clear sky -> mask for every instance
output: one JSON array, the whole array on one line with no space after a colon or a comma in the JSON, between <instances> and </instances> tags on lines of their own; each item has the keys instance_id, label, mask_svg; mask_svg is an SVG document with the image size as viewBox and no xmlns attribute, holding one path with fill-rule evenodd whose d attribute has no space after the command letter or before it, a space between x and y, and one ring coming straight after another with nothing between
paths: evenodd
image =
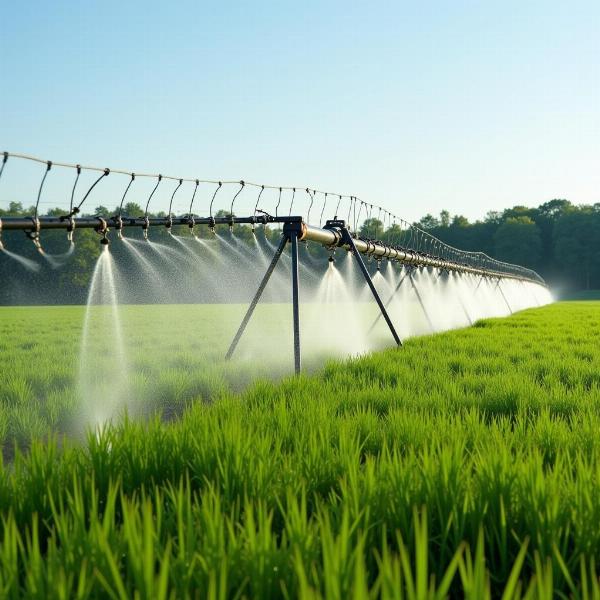
<instances>
[{"instance_id":1,"label":"clear sky","mask_svg":"<svg viewBox=\"0 0 600 600\"><path fill-rule=\"evenodd\" d=\"M558 196L579 203L600 202L600 1L591 1L370 2L305 0L292 2L4 2L0 17L0 148L56 160L204 178L249 180L280 185L307 186L357 195L410 220L445 209L474 218L514 204L535 205ZM9 163L0 184L0 206L12 199L32 203L41 167L29 168L25 181ZM117 202L117 180L109 185L96 200L111 206ZM142 183L132 199L142 202ZM56 179L47 190L56 199ZM167 186L158 202L169 202Z\"/></svg>"}]
</instances>

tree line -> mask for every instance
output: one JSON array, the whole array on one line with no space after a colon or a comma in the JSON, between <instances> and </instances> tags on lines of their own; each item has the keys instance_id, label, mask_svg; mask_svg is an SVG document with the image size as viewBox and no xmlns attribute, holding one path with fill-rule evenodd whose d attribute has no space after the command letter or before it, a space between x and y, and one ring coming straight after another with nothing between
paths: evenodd
<instances>
[{"instance_id":1,"label":"tree line","mask_svg":"<svg viewBox=\"0 0 600 600\"><path fill-rule=\"evenodd\" d=\"M438 217L428 214L413 224L448 244L462 250L482 251L494 258L534 269L552 286L571 291L595 289L600 289L600 203L589 205L575 205L565 199L553 199L534 208L518 205L500 212L488 212L484 219L471 222L462 215L451 216L447 210L442 210ZM384 229L380 220L371 219L363 223L359 234L372 238L375 230L383 241L393 241L395 235L394 226Z\"/></svg>"},{"instance_id":2,"label":"tree line","mask_svg":"<svg viewBox=\"0 0 600 600\"><path fill-rule=\"evenodd\" d=\"M535 207L515 206L500 212L489 212L484 219L471 222L461 214L452 216L445 209L436 217L429 213L413 224L444 242L459 249L484 252L491 257L532 268L542 275L551 286L556 286L563 290L600 289L600 202L593 205L575 205L564 199L555 199ZM0 304L26 303L79 303L85 301L87 289L96 259L100 251L98 234L90 230L78 230L76 234L76 244L67 264L60 269L43 268L34 273L23 268L15 261L0 254ZM397 224L386 227L380 220L372 218L364 222L359 231L360 237L375 238L393 244L403 238ZM5 247L16 254L40 262L40 258L30 240L21 232L3 232ZM62 254L67 248L66 234L60 231L42 232L43 247L51 254ZM11 202L7 209L0 209L0 218L7 216L28 216L34 213L32 208L25 208L19 203ZM138 204L130 203L124 207L123 214L140 216L144 212ZM278 228L261 228L257 230L273 241L279 236ZM235 225L235 233L242 239L251 235L249 226ZM100 205L92 214L107 217L116 213ZM198 226L196 230L197 235L206 237L211 235L207 227ZM151 235L166 239L167 232L158 227ZM46 214L56 216L64 214L63 209L52 209ZM127 231L128 236L141 236L141 231ZM112 246L118 253L118 243ZM165 216L163 212L151 216Z\"/></svg>"}]
</instances>

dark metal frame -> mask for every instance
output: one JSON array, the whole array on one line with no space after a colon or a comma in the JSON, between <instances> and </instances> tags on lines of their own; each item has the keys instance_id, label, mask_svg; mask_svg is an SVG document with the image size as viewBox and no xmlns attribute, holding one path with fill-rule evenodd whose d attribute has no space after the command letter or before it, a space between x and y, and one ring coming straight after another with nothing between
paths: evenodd
<instances>
[{"instance_id":1,"label":"dark metal frame","mask_svg":"<svg viewBox=\"0 0 600 600\"><path fill-rule=\"evenodd\" d=\"M300 322L299 305L299 267L298 244L304 234L302 219L284 223L281 240L237 331L226 354L226 360L231 358L248 324L274 270L287 244L291 244L292 267L291 271L292 283L292 300L295 374L299 374L301 370ZM359 264L360 269L387 324L398 347L403 346L399 337L375 286L364 262L354 243L353 239L344 221L327 221L324 229L335 229L340 235L340 245L347 245Z\"/></svg>"},{"instance_id":2,"label":"dark metal frame","mask_svg":"<svg viewBox=\"0 0 600 600\"><path fill-rule=\"evenodd\" d=\"M513 312L501 286L502 277L544 285L543 280L535 274L538 280L511 273L501 273L466 264L449 261L443 258L396 246L390 246L376 240L367 240L353 237L344 220L328 220L323 228L314 228L305 224L301 216L272 216L265 213L247 217L196 217L190 214L183 217L133 217L117 215L106 218L96 216L74 218L71 214L58 217L6 217L0 220L0 231L22 230L34 243L39 251L43 252L40 242L40 231L48 229L64 229L71 234L75 228L90 228L102 235L101 244L109 244L107 234L110 228L115 229L120 236L123 228L141 227L146 237L149 228L163 226L169 230L175 225L187 225L192 231L196 225L208 225L212 230L217 225L248 224L253 227L257 224L283 223L282 239L236 333L226 354L227 359L231 358L241 338L277 264L287 244L291 243L293 328L294 336L294 364L296 374L301 371L301 363L299 296L299 263L298 242L304 240L310 240L329 248L344 248L353 254L381 312L369 330L371 332L379 318L383 317L397 346L402 346L402 342L387 312L387 308L407 275L432 332L434 327L422 297L414 280L413 271L416 267L430 267L462 273L474 273L482 276L475 291L485 278L498 278L497 286L510 312ZM402 277L390 299L384 304L375 286L363 259L361 253L373 256L378 260L385 258L398 261L408 266L409 272ZM466 307L459 297L467 318L471 321Z\"/></svg>"}]
</instances>

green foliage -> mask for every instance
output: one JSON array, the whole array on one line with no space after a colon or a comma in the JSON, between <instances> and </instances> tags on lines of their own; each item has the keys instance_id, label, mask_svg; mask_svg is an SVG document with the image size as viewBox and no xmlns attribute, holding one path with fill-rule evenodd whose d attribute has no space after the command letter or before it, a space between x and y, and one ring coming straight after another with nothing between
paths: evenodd
<instances>
[{"instance_id":1,"label":"green foliage","mask_svg":"<svg viewBox=\"0 0 600 600\"><path fill-rule=\"evenodd\" d=\"M597 566L600 555L600 497L596 492L600 470L600 304L571 302L519 313L507 319L481 321L473 328L408 341L405 347L328 365L314 375L274 382L259 381L239 395L213 388L212 402L194 402L176 422L128 421L89 435L82 444L64 439L37 443L0 469L0 597L155 598L435 598L597 598L600 593ZM66 362L45 313L36 320L30 308L25 320L42 331L36 357L27 355L28 331L21 326L0 337L1 352L15 357L9 383L0 382L1 415L44 413L43 387L58 390L72 385L62 367ZM186 372L202 358L193 354L184 361L176 355L161 394L167 402L178 385L173 368ZM54 309L52 324L72 325L75 308ZM155 347L161 359L192 341L179 337L166 349ZM15 314L1 317L4 332L15 322ZM151 375L156 389L164 382L159 371ZM45 364L37 362L41 354L49 355Z\"/></svg>"},{"instance_id":2,"label":"green foliage","mask_svg":"<svg viewBox=\"0 0 600 600\"><path fill-rule=\"evenodd\" d=\"M600 204L575 206L566 199L553 199L535 208L515 206L501 212L489 211L484 220L470 223L463 217L456 215L451 220L448 211L441 211L439 220L429 214L419 222L420 226L449 245L466 250L482 251L495 258L512 262L537 270L551 285L555 284L564 289L590 289L600 287Z\"/></svg>"},{"instance_id":3,"label":"green foliage","mask_svg":"<svg viewBox=\"0 0 600 600\"><path fill-rule=\"evenodd\" d=\"M553 286L571 290L600 288L600 204L575 206L565 199L554 199L533 208L518 205L500 212L490 211L484 220L471 223L463 216L441 211L439 217L428 214L415 224L450 245L467 251L482 251L490 256L535 269ZM32 275L0 255L0 280L5 283L0 289L0 304L8 305L18 303L10 292L16 289L44 289L45 293L33 299L35 303L56 304L84 302L87 288L97 253L97 235L90 231L77 230L75 234L74 252L58 277L47 269ZM415 243L415 239L397 224L384 223L376 218L368 218L361 224L359 234L364 238L384 240L391 244L404 244ZM6 247L16 253L35 260L39 259L30 241L20 232L5 231L3 235ZM41 235L44 247L58 254L65 253L65 232L47 231ZM21 203L10 202L8 209L0 209L0 217L31 215L33 208L24 208ZM280 227L261 227L255 232L276 244L280 234ZM232 233L242 240L248 241L252 239L251 227L234 223ZM123 208L123 214L138 217L144 214L143 207L130 201ZM210 238L213 234L206 226L197 226L194 233L201 238ZM168 236L165 230L158 228L151 235L163 243ZM117 213L118 206L112 210L101 206L95 210L107 217ZM215 230L222 236L230 233L228 225L218 225ZM189 236L189 228L175 226L174 231ZM230 217L228 209L220 209L214 216ZM127 236L136 238L142 234L138 231L128 231ZM48 214L59 215L65 211L53 209ZM118 253L119 244L113 244L112 251Z\"/></svg>"},{"instance_id":4,"label":"green foliage","mask_svg":"<svg viewBox=\"0 0 600 600\"><path fill-rule=\"evenodd\" d=\"M539 260L541 256L542 243L539 229L533 220L527 216L514 216L506 219L498 228L494 236L496 251L495 255L501 260L515 264L528 264L537 266Z\"/></svg>"},{"instance_id":5,"label":"green foliage","mask_svg":"<svg viewBox=\"0 0 600 600\"><path fill-rule=\"evenodd\" d=\"M367 218L360 227L359 232L360 236L366 239L379 239L384 231L384 225L382 221L376 218Z\"/></svg>"},{"instance_id":6,"label":"green foliage","mask_svg":"<svg viewBox=\"0 0 600 600\"><path fill-rule=\"evenodd\" d=\"M421 229L427 230L436 228L441 226L440 220L436 218L430 214L423 216L417 224Z\"/></svg>"},{"instance_id":7,"label":"green foliage","mask_svg":"<svg viewBox=\"0 0 600 600\"><path fill-rule=\"evenodd\" d=\"M574 273L585 282L585 289L590 289L592 277L595 281L600 273L600 211L581 211L570 211L563 215L557 223L554 231L555 249L557 262Z\"/></svg>"}]
</instances>

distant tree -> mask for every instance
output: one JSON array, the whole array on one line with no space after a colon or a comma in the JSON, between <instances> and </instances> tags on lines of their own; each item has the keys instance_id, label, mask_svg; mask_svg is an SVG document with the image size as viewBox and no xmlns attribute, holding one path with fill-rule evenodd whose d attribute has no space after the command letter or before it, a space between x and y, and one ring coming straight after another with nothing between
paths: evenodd
<instances>
[{"instance_id":1,"label":"distant tree","mask_svg":"<svg viewBox=\"0 0 600 600\"><path fill-rule=\"evenodd\" d=\"M452 219L452 225L456 227L468 227L469 223L468 219L464 216L460 215L455 215Z\"/></svg>"},{"instance_id":2,"label":"distant tree","mask_svg":"<svg viewBox=\"0 0 600 600\"><path fill-rule=\"evenodd\" d=\"M54 216L56 217L65 215L68 211L67 212L64 208L60 208L56 208L50 209L44 213L48 216Z\"/></svg>"},{"instance_id":3,"label":"distant tree","mask_svg":"<svg viewBox=\"0 0 600 600\"><path fill-rule=\"evenodd\" d=\"M562 215L573 210L574 208L573 204L569 201L565 199L554 199L542 204L538 208L539 214L550 218L557 219Z\"/></svg>"},{"instance_id":4,"label":"distant tree","mask_svg":"<svg viewBox=\"0 0 600 600\"><path fill-rule=\"evenodd\" d=\"M591 207L584 207L564 213L557 221L554 230L554 250L556 261L561 265L586 289L591 289L592 278L595 273L597 280L600 269L600 214Z\"/></svg>"},{"instance_id":5,"label":"distant tree","mask_svg":"<svg viewBox=\"0 0 600 600\"><path fill-rule=\"evenodd\" d=\"M542 245L540 231L538 227L531 218L524 216L508 217L503 224L499 226L494 236L495 248L495 254L498 259L513 263L534 267L538 264L541 254Z\"/></svg>"},{"instance_id":6,"label":"distant tree","mask_svg":"<svg viewBox=\"0 0 600 600\"><path fill-rule=\"evenodd\" d=\"M440 226L440 222L437 218L430 214L428 214L423 217L417 222L417 226L425 230L430 230L436 228Z\"/></svg>"},{"instance_id":7,"label":"distant tree","mask_svg":"<svg viewBox=\"0 0 600 600\"><path fill-rule=\"evenodd\" d=\"M21 202L10 202L8 208L9 209L0 209L0 216L23 216L25 213L23 206Z\"/></svg>"},{"instance_id":8,"label":"distant tree","mask_svg":"<svg viewBox=\"0 0 600 600\"><path fill-rule=\"evenodd\" d=\"M94 211L94 215L96 215L104 217L110 216L112 215L112 211L111 211L106 207L102 205L96 207Z\"/></svg>"},{"instance_id":9,"label":"distant tree","mask_svg":"<svg viewBox=\"0 0 600 600\"><path fill-rule=\"evenodd\" d=\"M404 232L398 224L395 223L389 227L379 238L389 244L393 245L397 245L401 244L404 236Z\"/></svg>"},{"instance_id":10,"label":"distant tree","mask_svg":"<svg viewBox=\"0 0 600 600\"><path fill-rule=\"evenodd\" d=\"M384 227L383 222L376 218L367 218L363 223L359 230L360 237L375 239L383 233Z\"/></svg>"},{"instance_id":11,"label":"distant tree","mask_svg":"<svg viewBox=\"0 0 600 600\"><path fill-rule=\"evenodd\" d=\"M520 205L515 206L504 210L502 214L504 222L510 218L519 217L528 217L535 222L535 218L537 215L537 209L524 206Z\"/></svg>"},{"instance_id":12,"label":"distant tree","mask_svg":"<svg viewBox=\"0 0 600 600\"><path fill-rule=\"evenodd\" d=\"M490 224L499 225L503 222L503 217L502 212L498 211L488 211L483 221Z\"/></svg>"},{"instance_id":13,"label":"distant tree","mask_svg":"<svg viewBox=\"0 0 600 600\"><path fill-rule=\"evenodd\" d=\"M449 211L443 209L440 213L439 222L439 226L442 227L447 227L451 224L450 223L451 220Z\"/></svg>"},{"instance_id":14,"label":"distant tree","mask_svg":"<svg viewBox=\"0 0 600 600\"><path fill-rule=\"evenodd\" d=\"M144 211L140 205L134 202L127 202L123 207L123 214L128 216L137 217L144 214Z\"/></svg>"}]
</instances>

